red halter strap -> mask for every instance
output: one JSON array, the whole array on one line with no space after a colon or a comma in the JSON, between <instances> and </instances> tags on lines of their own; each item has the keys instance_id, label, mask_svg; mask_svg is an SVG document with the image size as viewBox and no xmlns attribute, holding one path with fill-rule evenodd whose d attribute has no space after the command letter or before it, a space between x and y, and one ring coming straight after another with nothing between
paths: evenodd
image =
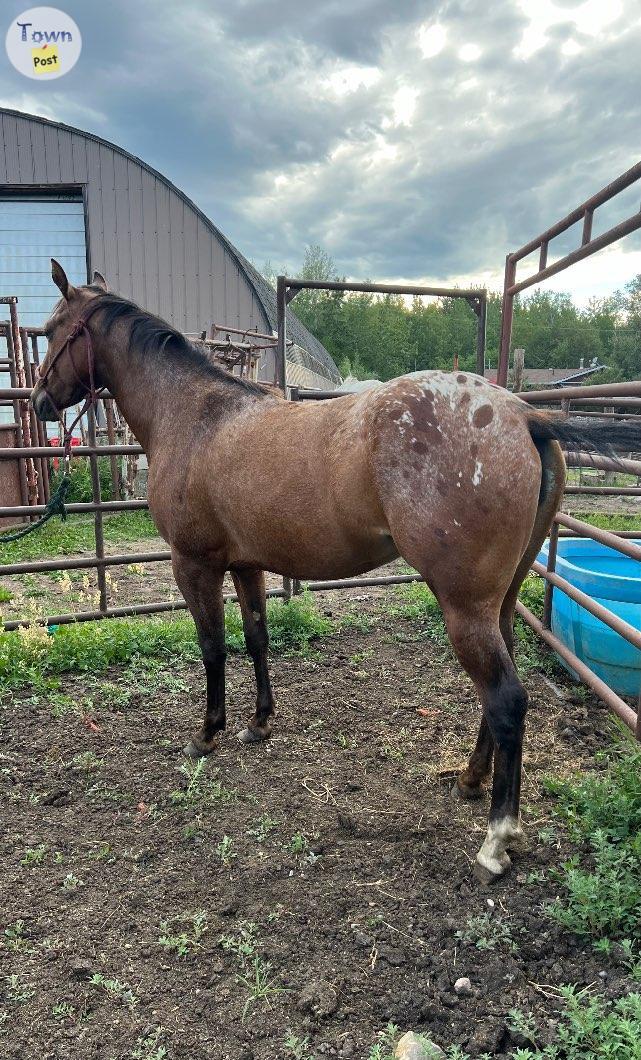
<instances>
[{"instance_id":1,"label":"red halter strap","mask_svg":"<svg viewBox=\"0 0 641 1060\"><path fill-rule=\"evenodd\" d=\"M96 405L103 388L95 389L95 362L91 334L87 325L86 319L81 317L76 323L60 348L53 356L44 374L40 375L40 383L43 388L57 415L63 431L64 460L67 466L70 458L72 435L76 426L89 409ZM46 382L60 358L67 351L69 355L69 360L77 381L87 393L83 406L69 427L66 427L65 416L57 407L46 387ZM80 376L75 364L71 350L72 343L81 334L85 335L88 376L88 386Z\"/></svg>"}]
</instances>

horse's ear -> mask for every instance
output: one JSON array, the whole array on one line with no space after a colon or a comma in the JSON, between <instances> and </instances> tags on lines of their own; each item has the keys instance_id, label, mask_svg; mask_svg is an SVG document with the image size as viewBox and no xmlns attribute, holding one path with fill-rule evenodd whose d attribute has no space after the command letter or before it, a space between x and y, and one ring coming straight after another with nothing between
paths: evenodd
<instances>
[{"instance_id":1,"label":"horse's ear","mask_svg":"<svg viewBox=\"0 0 641 1060\"><path fill-rule=\"evenodd\" d=\"M65 299L69 300L71 293L73 292L73 288L69 282L66 274L59 262L52 258L51 261L51 273L53 281L58 288Z\"/></svg>"},{"instance_id":2,"label":"horse's ear","mask_svg":"<svg viewBox=\"0 0 641 1060\"><path fill-rule=\"evenodd\" d=\"M92 286L97 286L107 293L108 289L107 281L100 271L95 270L93 274Z\"/></svg>"}]
</instances>

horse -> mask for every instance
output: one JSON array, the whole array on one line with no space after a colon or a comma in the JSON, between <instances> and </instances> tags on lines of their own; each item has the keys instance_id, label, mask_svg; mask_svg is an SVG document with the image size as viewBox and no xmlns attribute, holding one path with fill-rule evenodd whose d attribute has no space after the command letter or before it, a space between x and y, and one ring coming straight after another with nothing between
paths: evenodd
<instances>
[{"instance_id":1,"label":"horse","mask_svg":"<svg viewBox=\"0 0 641 1060\"><path fill-rule=\"evenodd\" d=\"M361 574L400 557L418 571L438 600L455 654L477 690L483 714L475 747L455 786L461 798L479 798L493 773L488 828L474 866L475 876L487 883L503 875L511 865L509 853L525 843L519 812L523 739L528 696L515 668L513 621L518 591L551 526L565 487L565 463L561 446L604 452L641 448L638 426L567 420L536 410L507 391L470 372L419 371L340 399L296 403L216 366L175 328L110 290L99 272L88 285L73 287L60 264L52 259L52 277L62 296L43 328L49 345L31 399L41 420L57 420L66 407L95 399L98 388L107 387L148 457L148 504L156 526L170 546L174 576L195 622L206 675L205 722L184 750L195 758L213 753L226 723L223 578L230 571L239 601L247 650L254 664L257 692L256 707L238 738L247 745L268 739L276 709L267 660L265 570L295 579L337 579Z\"/></svg>"}]
</instances>

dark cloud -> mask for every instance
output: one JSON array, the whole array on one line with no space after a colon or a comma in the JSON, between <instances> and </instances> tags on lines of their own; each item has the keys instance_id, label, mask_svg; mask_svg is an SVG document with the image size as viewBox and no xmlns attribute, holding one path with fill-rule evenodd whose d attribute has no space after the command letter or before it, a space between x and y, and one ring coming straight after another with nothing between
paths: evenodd
<instances>
[{"instance_id":1,"label":"dark cloud","mask_svg":"<svg viewBox=\"0 0 641 1060\"><path fill-rule=\"evenodd\" d=\"M333 256L340 272L359 277L470 277L500 269L506 250L516 248L636 160L641 106L641 27L635 21L635 0L626 0L620 11L567 1L556 5L562 15L546 27L540 12L515 0L438 2L358 0L302 5L292 0L248 0L234 4L197 1L178 6L166 0L115 1L90 12L82 0L66 0L63 6L81 26L85 46L81 60L69 76L47 86L20 77L6 62L0 69L0 99L93 130L147 160L187 192L250 258L298 268L306 242L320 242ZM441 50L421 48L422 25L439 22L444 31ZM598 222L602 227L619 219L613 206ZM594 8L593 22L586 21L586 8ZM570 233L559 249L570 246Z\"/></svg>"}]
</instances>

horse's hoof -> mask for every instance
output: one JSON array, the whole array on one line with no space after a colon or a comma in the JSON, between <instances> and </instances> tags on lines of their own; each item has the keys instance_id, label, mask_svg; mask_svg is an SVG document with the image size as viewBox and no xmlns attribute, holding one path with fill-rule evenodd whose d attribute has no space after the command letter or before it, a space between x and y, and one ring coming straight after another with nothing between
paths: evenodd
<instances>
[{"instance_id":1,"label":"horse's hoof","mask_svg":"<svg viewBox=\"0 0 641 1060\"><path fill-rule=\"evenodd\" d=\"M209 749L205 749L197 746L191 739L186 746L182 749L185 756L193 760L197 760L206 757L214 749L214 745Z\"/></svg>"},{"instance_id":2,"label":"horse's hoof","mask_svg":"<svg viewBox=\"0 0 641 1060\"><path fill-rule=\"evenodd\" d=\"M268 733L264 735L253 729L245 728L237 734L237 737L240 742L247 745L263 742L268 739L270 734Z\"/></svg>"},{"instance_id":3,"label":"horse's hoof","mask_svg":"<svg viewBox=\"0 0 641 1060\"><path fill-rule=\"evenodd\" d=\"M461 782L459 777L456 781L451 791L452 796L467 801L477 801L483 798L485 794L485 790L481 785L475 786L471 786Z\"/></svg>"},{"instance_id":4,"label":"horse's hoof","mask_svg":"<svg viewBox=\"0 0 641 1060\"><path fill-rule=\"evenodd\" d=\"M473 876L482 886L487 886L502 878L510 869L511 863L506 854L500 863L496 858L491 868L476 859L473 869Z\"/></svg>"}]
</instances>

